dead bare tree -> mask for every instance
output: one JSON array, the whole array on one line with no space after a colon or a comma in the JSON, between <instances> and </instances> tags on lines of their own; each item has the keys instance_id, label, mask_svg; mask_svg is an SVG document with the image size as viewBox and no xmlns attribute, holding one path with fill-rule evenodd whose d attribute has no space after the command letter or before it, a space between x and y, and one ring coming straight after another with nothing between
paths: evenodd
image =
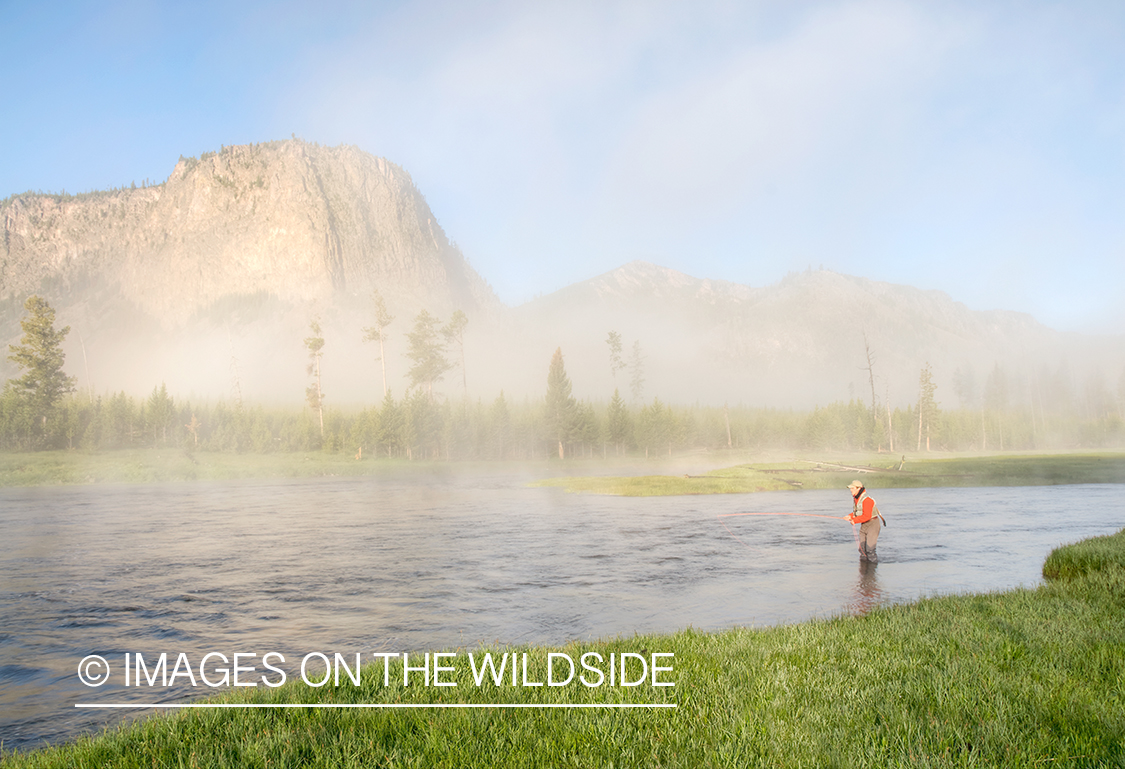
<instances>
[{"instance_id":1,"label":"dead bare tree","mask_svg":"<svg viewBox=\"0 0 1125 769\"><path fill-rule=\"evenodd\" d=\"M875 439L877 443L877 450L882 451L882 436L878 424L878 417L877 402L873 369L874 367L874 353L869 343L865 330L862 333L865 354L866 366L860 368L868 372L871 394L872 435Z\"/></svg>"}]
</instances>

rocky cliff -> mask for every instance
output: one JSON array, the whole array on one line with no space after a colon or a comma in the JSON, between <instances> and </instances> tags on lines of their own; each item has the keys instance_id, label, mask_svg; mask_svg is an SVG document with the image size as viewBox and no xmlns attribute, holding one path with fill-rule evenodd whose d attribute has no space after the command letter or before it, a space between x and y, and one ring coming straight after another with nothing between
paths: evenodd
<instances>
[{"instance_id":1,"label":"rocky cliff","mask_svg":"<svg viewBox=\"0 0 1125 769\"><path fill-rule=\"evenodd\" d=\"M457 307L471 313L494 312L499 302L448 239L406 170L351 146L325 147L294 140L223 148L220 152L180 160L165 183L156 186L74 196L24 194L7 199L0 207L0 296L20 296L37 291L65 302L65 294L85 291L92 283L113 290L163 326L176 326L228 296L268 294L286 302L337 303L367 297L376 287L404 310L423 305L440 312Z\"/></svg>"}]
</instances>

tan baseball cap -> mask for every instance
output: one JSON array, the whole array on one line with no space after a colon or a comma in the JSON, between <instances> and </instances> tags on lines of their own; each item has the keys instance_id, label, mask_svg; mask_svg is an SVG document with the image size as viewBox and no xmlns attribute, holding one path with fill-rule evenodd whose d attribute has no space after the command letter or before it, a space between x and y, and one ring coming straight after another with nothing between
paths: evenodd
<instances>
[{"instance_id":1,"label":"tan baseball cap","mask_svg":"<svg viewBox=\"0 0 1125 769\"><path fill-rule=\"evenodd\" d=\"M864 484L858 480L853 480L848 486L847 488L852 489L864 488Z\"/></svg>"}]
</instances>

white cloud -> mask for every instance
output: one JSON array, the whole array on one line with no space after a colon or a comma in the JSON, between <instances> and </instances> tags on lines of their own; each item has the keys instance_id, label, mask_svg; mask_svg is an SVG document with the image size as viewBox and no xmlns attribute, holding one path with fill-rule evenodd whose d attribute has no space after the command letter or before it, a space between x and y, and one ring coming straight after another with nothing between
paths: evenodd
<instances>
[{"instance_id":1,"label":"white cloud","mask_svg":"<svg viewBox=\"0 0 1125 769\"><path fill-rule=\"evenodd\" d=\"M730 58L674 89L657 95L646 105L637 123L623 140L610 175L610 197L620 197L626 189L638 195L635 206L665 214L672 210L707 209L730 198L806 176L824 163L835 164L841 153L871 150L871 143L890 140L883 126L917 78L945 49L915 10L898 3L865 3L825 9L815 14L793 34L765 45L735 50Z\"/></svg>"}]
</instances>

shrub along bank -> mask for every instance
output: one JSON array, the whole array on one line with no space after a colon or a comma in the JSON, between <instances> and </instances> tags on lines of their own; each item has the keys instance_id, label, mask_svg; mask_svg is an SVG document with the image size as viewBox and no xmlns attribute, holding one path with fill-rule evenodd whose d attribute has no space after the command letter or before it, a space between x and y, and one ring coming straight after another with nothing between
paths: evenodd
<instances>
[{"instance_id":1,"label":"shrub along bank","mask_svg":"<svg viewBox=\"0 0 1125 769\"><path fill-rule=\"evenodd\" d=\"M156 716L60 747L4 757L11 767L196 766L250 767L343 766L429 767L504 766L927 766L1088 767L1125 766L1125 531L1059 549L1047 559L1043 586L993 594L943 597L876 609L868 614L766 629L736 629L712 634L686 630L667 636L641 636L559 647L491 650L530 654L532 681L542 680L542 662L551 650L579 660L584 653L673 653L673 672L659 674L675 687L476 685L466 663L444 677L458 686L435 688L402 684L401 668L392 666L386 687L382 662L365 669L362 684L312 688L300 682L221 698L225 703L498 703L537 704L672 703L676 709L320 709L196 710Z\"/></svg>"}]
</instances>

